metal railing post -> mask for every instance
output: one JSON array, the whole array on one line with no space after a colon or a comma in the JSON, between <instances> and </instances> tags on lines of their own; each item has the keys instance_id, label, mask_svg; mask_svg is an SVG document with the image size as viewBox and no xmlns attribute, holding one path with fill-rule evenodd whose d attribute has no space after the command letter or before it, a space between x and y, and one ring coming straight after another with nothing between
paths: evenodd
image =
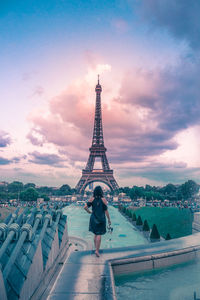
<instances>
[{"instance_id":1,"label":"metal railing post","mask_svg":"<svg viewBox=\"0 0 200 300\"><path fill-rule=\"evenodd\" d=\"M21 223L22 223L23 213L17 218L16 223L13 223L9 226L8 230L8 234L5 240L0 249L0 261L2 257L11 241L12 241L14 237L17 238L18 236L19 231Z\"/></svg>"},{"instance_id":2,"label":"metal railing post","mask_svg":"<svg viewBox=\"0 0 200 300\"><path fill-rule=\"evenodd\" d=\"M21 234L17 243L6 265L3 271L4 280L5 278L6 280L14 263L24 242L27 237L27 235L29 235L29 239L31 239L32 231L32 226L34 219L34 213L32 213L26 223L22 226L21 230Z\"/></svg>"}]
</instances>

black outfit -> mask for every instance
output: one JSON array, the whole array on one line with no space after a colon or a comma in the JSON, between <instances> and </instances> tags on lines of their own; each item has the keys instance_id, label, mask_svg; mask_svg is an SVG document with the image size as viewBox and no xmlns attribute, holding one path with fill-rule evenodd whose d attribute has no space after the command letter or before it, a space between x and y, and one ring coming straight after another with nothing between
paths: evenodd
<instances>
[{"instance_id":1,"label":"black outfit","mask_svg":"<svg viewBox=\"0 0 200 300\"><path fill-rule=\"evenodd\" d=\"M96 235L102 235L106 233L106 221L105 212L107 209L107 205L105 205L103 201L100 197L96 197L92 202L87 202L87 206L89 207L92 206L92 213L90 219L89 227L89 231L93 232Z\"/></svg>"}]
</instances>

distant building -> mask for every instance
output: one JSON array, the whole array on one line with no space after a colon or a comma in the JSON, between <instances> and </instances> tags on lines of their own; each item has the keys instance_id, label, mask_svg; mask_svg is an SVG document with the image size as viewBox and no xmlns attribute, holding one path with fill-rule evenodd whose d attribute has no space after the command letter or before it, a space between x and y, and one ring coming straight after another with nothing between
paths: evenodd
<instances>
[{"instance_id":1,"label":"distant building","mask_svg":"<svg viewBox=\"0 0 200 300\"><path fill-rule=\"evenodd\" d=\"M61 201L68 202L72 201L72 195L67 195L63 196L50 196L50 200L53 201Z\"/></svg>"},{"instance_id":2,"label":"distant building","mask_svg":"<svg viewBox=\"0 0 200 300\"><path fill-rule=\"evenodd\" d=\"M77 197L76 196L72 196L71 199L71 201L75 202L76 200L77 202Z\"/></svg>"},{"instance_id":3,"label":"distant building","mask_svg":"<svg viewBox=\"0 0 200 300\"><path fill-rule=\"evenodd\" d=\"M37 201L37 205L43 204L44 202L44 198L38 198Z\"/></svg>"},{"instance_id":4,"label":"distant building","mask_svg":"<svg viewBox=\"0 0 200 300\"><path fill-rule=\"evenodd\" d=\"M89 187L90 192L92 189L93 191L93 182L91 182L88 187Z\"/></svg>"},{"instance_id":5,"label":"distant building","mask_svg":"<svg viewBox=\"0 0 200 300\"><path fill-rule=\"evenodd\" d=\"M2 181L1 183L0 181L0 186L8 186L8 182Z\"/></svg>"},{"instance_id":6,"label":"distant building","mask_svg":"<svg viewBox=\"0 0 200 300\"><path fill-rule=\"evenodd\" d=\"M119 201L118 197L116 196L117 197L113 197L113 202L115 202L115 203Z\"/></svg>"},{"instance_id":7,"label":"distant building","mask_svg":"<svg viewBox=\"0 0 200 300\"><path fill-rule=\"evenodd\" d=\"M127 196L119 200L122 202L127 203L128 203L132 202L131 198Z\"/></svg>"},{"instance_id":8,"label":"distant building","mask_svg":"<svg viewBox=\"0 0 200 300\"><path fill-rule=\"evenodd\" d=\"M141 207L146 206L146 199L142 198L138 198L139 206Z\"/></svg>"},{"instance_id":9,"label":"distant building","mask_svg":"<svg viewBox=\"0 0 200 300\"><path fill-rule=\"evenodd\" d=\"M118 197L118 201L123 202L128 202L128 203L132 201L131 198L124 193L120 193Z\"/></svg>"}]
</instances>

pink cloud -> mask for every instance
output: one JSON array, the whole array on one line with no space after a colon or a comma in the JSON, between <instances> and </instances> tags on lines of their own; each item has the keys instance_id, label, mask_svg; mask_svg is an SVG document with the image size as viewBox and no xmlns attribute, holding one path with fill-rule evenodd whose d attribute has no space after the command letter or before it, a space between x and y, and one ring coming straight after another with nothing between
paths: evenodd
<instances>
[{"instance_id":1,"label":"pink cloud","mask_svg":"<svg viewBox=\"0 0 200 300\"><path fill-rule=\"evenodd\" d=\"M11 144L11 140L10 136L7 132L0 130L0 148L4 148L10 145Z\"/></svg>"},{"instance_id":2,"label":"pink cloud","mask_svg":"<svg viewBox=\"0 0 200 300\"><path fill-rule=\"evenodd\" d=\"M60 121L64 123L73 125L71 130L75 131L78 127L82 133L87 133L89 129L93 119L92 114L93 107L88 104L88 102L85 91L89 88L86 84L82 83L78 89L74 86L69 87L67 91L59 96L55 98L50 101L50 106L49 106L51 113L57 115L61 119Z\"/></svg>"},{"instance_id":3,"label":"pink cloud","mask_svg":"<svg viewBox=\"0 0 200 300\"><path fill-rule=\"evenodd\" d=\"M32 122L37 126L35 128L33 127L27 137L33 144L42 145L46 142L56 144L54 145L61 146L76 145L77 147L81 147L81 143L83 142L83 137L79 129L76 127L66 122L63 122L61 118L57 115L52 113L47 117L39 115L35 116L35 115L31 117ZM38 140L38 144L35 140L33 135L35 133L40 135L43 140L41 144Z\"/></svg>"},{"instance_id":4,"label":"pink cloud","mask_svg":"<svg viewBox=\"0 0 200 300\"><path fill-rule=\"evenodd\" d=\"M90 86L85 79L70 85L67 90L60 95L50 100L48 114L33 113L30 118L34 125L28 137L33 144L40 144L34 138L34 134L40 134L43 142L52 143L60 147L64 147L66 152L73 161L80 160L86 160L88 155L88 148L91 144L94 118L95 98L95 92L92 93L93 101L87 99L92 96L87 91L94 91L94 87ZM132 148L137 149L138 153L133 155L139 155L141 142L139 137L148 135L149 133L157 131L155 122L150 118L151 108L143 108L137 99L142 95L147 95L151 93L155 84L151 77L151 83L148 76L140 72L136 74L125 74L121 84L120 92L118 96L111 99L108 104L104 100L108 95L106 91L102 93L102 109L105 143L108 148L116 149L111 152L114 159L123 160L130 160L132 156L129 152L131 152ZM146 150L144 155L148 155ZM147 124L145 121L149 119ZM133 86L132 82L136 83Z\"/></svg>"},{"instance_id":5,"label":"pink cloud","mask_svg":"<svg viewBox=\"0 0 200 300\"><path fill-rule=\"evenodd\" d=\"M196 75L196 69L187 68L183 65L176 70L170 70L147 72L140 70L125 73L119 85L111 87L103 86L102 99L102 109L105 145L108 149L108 156L112 162L119 162L144 161L154 156L158 156L168 150L176 149L178 145L173 139L177 132L196 122L199 122L199 105L197 100L198 90L197 88L199 76L194 76L196 80L191 88L187 90L189 94L183 91L187 82L189 82L192 75ZM93 83L84 79L73 83L68 87L66 91L50 100L47 113L32 114L30 118L33 123L32 132L39 134L45 142L52 143L65 151L68 156L73 162L82 161L86 161L89 153L88 149L91 144L94 118L95 95ZM110 87L119 91L116 95L111 97ZM191 116L187 113L191 108ZM192 100L188 104L188 97ZM105 100L109 98L109 102Z\"/></svg>"}]
</instances>

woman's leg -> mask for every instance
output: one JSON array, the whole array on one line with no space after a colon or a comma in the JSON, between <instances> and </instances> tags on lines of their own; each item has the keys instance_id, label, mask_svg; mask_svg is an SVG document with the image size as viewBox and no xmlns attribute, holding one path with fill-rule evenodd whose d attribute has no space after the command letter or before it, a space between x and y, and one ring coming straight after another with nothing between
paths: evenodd
<instances>
[{"instance_id":1,"label":"woman's leg","mask_svg":"<svg viewBox=\"0 0 200 300\"><path fill-rule=\"evenodd\" d=\"M96 240L97 236L95 234L94 237L94 241L95 251L96 249Z\"/></svg>"},{"instance_id":2,"label":"woman's leg","mask_svg":"<svg viewBox=\"0 0 200 300\"><path fill-rule=\"evenodd\" d=\"M99 256L99 252L101 241L101 235L96 235L96 251L95 252L97 256Z\"/></svg>"}]
</instances>

